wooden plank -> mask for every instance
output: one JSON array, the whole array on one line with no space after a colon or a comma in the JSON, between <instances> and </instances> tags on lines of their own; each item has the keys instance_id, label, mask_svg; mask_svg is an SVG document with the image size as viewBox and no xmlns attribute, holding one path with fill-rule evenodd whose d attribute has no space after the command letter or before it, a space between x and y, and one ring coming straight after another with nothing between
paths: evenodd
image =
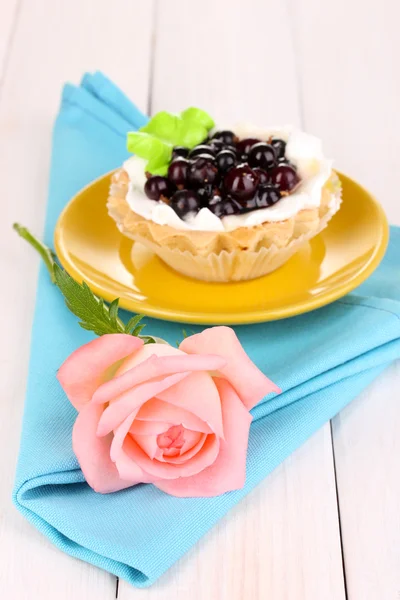
<instances>
[{"instance_id":1,"label":"wooden plank","mask_svg":"<svg viewBox=\"0 0 400 600\"><path fill-rule=\"evenodd\" d=\"M137 103L144 109L147 104L151 40L151 30L136 25L152 21L152 2L136 0L118 0L112 3L95 0L69 0L68 4L60 0L37 0L33 2L26 0L22 5L9 58L0 107L0 157L5 213L0 221L1 277L8 290L0 298L1 329L4 342L0 347L0 361L3 373L0 382L1 397L7 406L7 418L0 419L0 552L2 559L0 580L1 596L11 598L74 600L110 600L115 597L116 579L111 575L67 556L55 548L17 513L10 499L19 440L29 358L29 342L35 295L38 260L32 251L19 240L11 228L11 223L18 220L40 234L43 224L47 191L53 120L59 106L61 87L66 80L79 81L83 70L101 69L130 92Z\"/></svg>"},{"instance_id":2,"label":"wooden plank","mask_svg":"<svg viewBox=\"0 0 400 600\"><path fill-rule=\"evenodd\" d=\"M248 600L262 598L309 600L344 600L344 593L330 431L328 424L302 448L291 457L187 555L150 589L139 591L120 581L119 598L125 600L136 598L178 600L191 596L194 600L213 599ZM201 9L195 10L192 4L183 0L171 0L167 3L159 3L156 21L156 39L152 95L152 113L162 109L178 110L193 104L208 109L218 122L226 124L244 120L262 124L301 122L301 112L298 97L296 65L292 43L291 26L285 3L272 1L202 0Z\"/></svg>"},{"instance_id":3,"label":"wooden plank","mask_svg":"<svg viewBox=\"0 0 400 600\"><path fill-rule=\"evenodd\" d=\"M399 467L400 445L400 362L394 365L359 397L334 419L333 426L340 511L347 587L349 600L399 599L400 595L400 514L399 510L400 488Z\"/></svg>"},{"instance_id":4,"label":"wooden plank","mask_svg":"<svg viewBox=\"0 0 400 600\"><path fill-rule=\"evenodd\" d=\"M400 92L400 43L397 26L400 16L400 3L384 0L380 3L336 0L330 11L318 0L292 1L297 53L301 75L305 127L323 138L328 152L337 159L338 166L370 188L382 203L392 223L400 224L400 207L393 183L400 151L400 121L398 107ZM400 524L398 507L400 498L399 469L400 442L398 434L400 423L399 399L400 369L398 364L390 369L333 421L333 433L348 600L369 600L398 598L400 593Z\"/></svg>"},{"instance_id":5,"label":"wooden plank","mask_svg":"<svg viewBox=\"0 0 400 600\"><path fill-rule=\"evenodd\" d=\"M15 30L15 25L17 21L19 4L18 0L6 0L2 5L2 9L0 23L0 94L1 92L1 88L4 77L8 57L9 57L13 39L13 34Z\"/></svg>"},{"instance_id":6,"label":"wooden plank","mask_svg":"<svg viewBox=\"0 0 400 600\"><path fill-rule=\"evenodd\" d=\"M400 16L400 3L389 0L378 2L371 0L335 0L330 10L326 2L318 0L291 0L297 58L300 71L301 91L305 128L322 138L327 154L336 159L338 168L355 178L371 190L382 203L391 221L400 224L400 213L397 195L394 191L393 174L397 172L400 152L400 119L398 106L400 94L400 47L398 31Z\"/></svg>"},{"instance_id":7,"label":"wooden plank","mask_svg":"<svg viewBox=\"0 0 400 600\"><path fill-rule=\"evenodd\" d=\"M150 588L143 590L134 589L121 580L119 587L119 600L184 600L189 597L193 600L255 600L269 598L276 600L294 599L299 600L344 600L344 593L334 480L332 476L332 460L330 428L328 424L290 457L236 507L185 556Z\"/></svg>"},{"instance_id":8,"label":"wooden plank","mask_svg":"<svg viewBox=\"0 0 400 600\"><path fill-rule=\"evenodd\" d=\"M210 111L218 123L234 123L240 121L252 121L258 124L300 123L297 83L289 17L284 2L250 0L246 2L240 0L224 1L202 0L201 6L194 10L192 3L181 0L171 0L167 3L160 2L157 20L152 107L154 113L160 110L180 110L191 105L197 105Z\"/></svg>"}]
</instances>

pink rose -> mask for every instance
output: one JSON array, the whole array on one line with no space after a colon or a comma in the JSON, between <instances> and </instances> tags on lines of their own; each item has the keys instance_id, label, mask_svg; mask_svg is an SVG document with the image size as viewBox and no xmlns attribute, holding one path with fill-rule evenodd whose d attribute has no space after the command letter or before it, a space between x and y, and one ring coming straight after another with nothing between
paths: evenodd
<instances>
[{"instance_id":1,"label":"pink rose","mask_svg":"<svg viewBox=\"0 0 400 600\"><path fill-rule=\"evenodd\" d=\"M178 349L160 343L144 345L141 339L123 334L104 335L78 349L67 359L58 372L58 378L70 401L79 412L73 430L73 448L88 484L97 492L105 493L117 491L139 483L152 483L164 492L180 497L213 496L243 487L245 480L246 458L249 429L252 418L249 412L267 393L281 391L249 360L232 328L216 327L185 339Z\"/></svg>"}]
</instances>

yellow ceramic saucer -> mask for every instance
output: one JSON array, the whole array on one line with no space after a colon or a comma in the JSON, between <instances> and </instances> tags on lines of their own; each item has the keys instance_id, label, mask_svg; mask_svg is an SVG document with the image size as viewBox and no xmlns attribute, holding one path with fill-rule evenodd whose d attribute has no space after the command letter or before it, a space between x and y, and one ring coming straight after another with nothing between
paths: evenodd
<instances>
[{"instance_id":1,"label":"yellow ceramic saucer","mask_svg":"<svg viewBox=\"0 0 400 600\"><path fill-rule=\"evenodd\" d=\"M119 233L114 222L107 214L106 206L110 177L108 173L86 187L73 198L61 214L55 230L55 247L59 260L69 274L79 281L85 280L94 292L108 301L120 297L120 306L130 311L168 320L202 324L238 324L280 319L316 309L341 297L362 283L376 269L384 254L388 240L388 225L382 207L366 190L346 176L340 175L343 187L343 202L341 208L323 232L313 239L280 269L257 280L231 283L207 283L184 277L168 267L155 256L135 266L132 260L132 242Z\"/></svg>"}]
</instances>

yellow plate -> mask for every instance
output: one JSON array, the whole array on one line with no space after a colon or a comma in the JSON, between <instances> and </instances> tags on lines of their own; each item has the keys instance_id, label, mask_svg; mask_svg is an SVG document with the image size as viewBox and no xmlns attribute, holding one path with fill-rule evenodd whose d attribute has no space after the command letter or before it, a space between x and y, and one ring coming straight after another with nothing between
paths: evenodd
<instances>
[{"instance_id":1,"label":"yellow plate","mask_svg":"<svg viewBox=\"0 0 400 600\"><path fill-rule=\"evenodd\" d=\"M79 281L85 280L93 291L108 301L119 297L121 306L128 310L167 320L207 324L233 324L252 323L285 318L316 309L343 296L363 282L376 269L384 254L388 240L388 224L381 206L366 190L345 175L339 175L343 185L343 204L326 229L303 248L283 266L273 273L252 281L231 283L206 283L185 277L172 270L155 256L139 269L134 267L131 257L132 242L120 234L114 222L107 214L106 203L110 178L108 173L80 191L65 208L58 221L55 232L55 247L59 260L69 274Z\"/></svg>"}]
</instances>

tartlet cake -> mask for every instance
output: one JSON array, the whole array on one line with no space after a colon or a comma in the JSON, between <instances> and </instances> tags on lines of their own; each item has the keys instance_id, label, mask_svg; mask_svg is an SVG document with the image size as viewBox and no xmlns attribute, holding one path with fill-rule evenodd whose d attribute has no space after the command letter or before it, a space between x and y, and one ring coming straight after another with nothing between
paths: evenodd
<instances>
[{"instance_id":1,"label":"tartlet cake","mask_svg":"<svg viewBox=\"0 0 400 600\"><path fill-rule=\"evenodd\" d=\"M157 144L153 144L154 129L133 134L134 156L126 161L122 168L113 173L107 207L121 233L150 249L172 268L187 276L208 281L233 281L251 279L267 274L282 265L305 243L320 232L339 208L341 200L341 185L338 177L332 169L332 161L324 159L319 139L289 127L259 128L244 125L229 129L206 130L206 136L200 132L185 145L165 140L165 131L157 137ZM172 150L161 157L160 141ZM168 135L181 141L176 132Z\"/></svg>"}]
</instances>

